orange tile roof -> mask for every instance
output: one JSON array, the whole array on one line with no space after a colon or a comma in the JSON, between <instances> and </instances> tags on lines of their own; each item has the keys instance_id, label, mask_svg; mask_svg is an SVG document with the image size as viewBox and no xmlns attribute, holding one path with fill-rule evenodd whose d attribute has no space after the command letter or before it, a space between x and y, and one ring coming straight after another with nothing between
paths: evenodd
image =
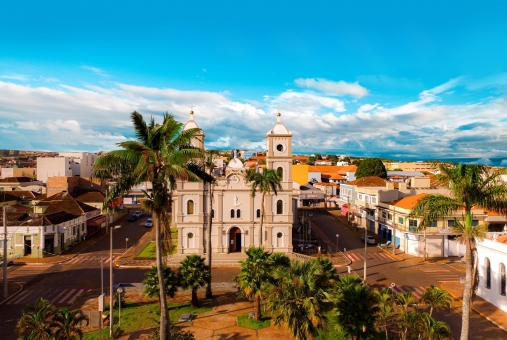
<instances>
[{"instance_id":1,"label":"orange tile roof","mask_svg":"<svg viewBox=\"0 0 507 340\"><path fill-rule=\"evenodd\" d=\"M498 236L496 241L502 243L507 244L507 235L501 235L503 236Z\"/></svg>"},{"instance_id":2,"label":"orange tile roof","mask_svg":"<svg viewBox=\"0 0 507 340\"><path fill-rule=\"evenodd\" d=\"M345 177L341 175L335 174L337 175L332 175L330 178L330 179L335 180L346 180L346 177Z\"/></svg>"},{"instance_id":3,"label":"orange tile roof","mask_svg":"<svg viewBox=\"0 0 507 340\"><path fill-rule=\"evenodd\" d=\"M414 208L419 200L428 194L425 193L415 195L406 197L399 200L395 201L394 206L401 208L410 210Z\"/></svg>"},{"instance_id":4,"label":"orange tile roof","mask_svg":"<svg viewBox=\"0 0 507 340\"><path fill-rule=\"evenodd\" d=\"M367 176L359 179L353 180L355 181L348 182L345 184L355 185L359 187L382 187L387 185L385 184L389 182L388 181L377 176Z\"/></svg>"}]
</instances>

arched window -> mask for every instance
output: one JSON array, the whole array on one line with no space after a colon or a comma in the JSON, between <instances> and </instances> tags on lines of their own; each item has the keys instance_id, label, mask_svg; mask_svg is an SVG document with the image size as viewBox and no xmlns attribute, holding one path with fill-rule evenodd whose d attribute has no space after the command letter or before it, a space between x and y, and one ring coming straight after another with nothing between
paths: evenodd
<instances>
[{"instance_id":1,"label":"arched window","mask_svg":"<svg viewBox=\"0 0 507 340\"><path fill-rule=\"evenodd\" d=\"M261 209L257 209L256 212L256 218L260 218L261 216Z\"/></svg>"},{"instance_id":2,"label":"arched window","mask_svg":"<svg viewBox=\"0 0 507 340\"><path fill-rule=\"evenodd\" d=\"M282 167L278 167L277 170L278 173L279 175L281 183L283 180L283 169Z\"/></svg>"},{"instance_id":3,"label":"arched window","mask_svg":"<svg viewBox=\"0 0 507 340\"><path fill-rule=\"evenodd\" d=\"M192 233L188 233L187 236L187 248L193 248L194 246L194 234Z\"/></svg>"},{"instance_id":4,"label":"arched window","mask_svg":"<svg viewBox=\"0 0 507 340\"><path fill-rule=\"evenodd\" d=\"M504 296L506 295L506 269L504 264L502 263L500 263L500 271L499 269L500 275L500 294Z\"/></svg>"},{"instance_id":5,"label":"arched window","mask_svg":"<svg viewBox=\"0 0 507 340\"><path fill-rule=\"evenodd\" d=\"M235 217L235 213L234 209L231 209L230 212L230 217L233 218Z\"/></svg>"},{"instance_id":6,"label":"arched window","mask_svg":"<svg viewBox=\"0 0 507 340\"><path fill-rule=\"evenodd\" d=\"M194 213L194 201L192 200L188 200L187 203L187 214L189 215L193 215Z\"/></svg>"},{"instance_id":7,"label":"arched window","mask_svg":"<svg viewBox=\"0 0 507 340\"><path fill-rule=\"evenodd\" d=\"M283 202L282 200L278 200L277 202L276 211L277 214L282 214L283 212Z\"/></svg>"},{"instance_id":8,"label":"arched window","mask_svg":"<svg viewBox=\"0 0 507 340\"><path fill-rule=\"evenodd\" d=\"M213 208L211 211L211 218L215 218L215 213Z\"/></svg>"},{"instance_id":9,"label":"arched window","mask_svg":"<svg viewBox=\"0 0 507 340\"><path fill-rule=\"evenodd\" d=\"M486 256L484 265L486 273L486 288L491 288L491 267L489 257L488 259Z\"/></svg>"},{"instance_id":10,"label":"arched window","mask_svg":"<svg viewBox=\"0 0 507 340\"><path fill-rule=\"evenodd\" d=\"M236 218L240 218L241 217L241 213L240 209L237 209L236 214Z\"/></svg>"}]
</instances>

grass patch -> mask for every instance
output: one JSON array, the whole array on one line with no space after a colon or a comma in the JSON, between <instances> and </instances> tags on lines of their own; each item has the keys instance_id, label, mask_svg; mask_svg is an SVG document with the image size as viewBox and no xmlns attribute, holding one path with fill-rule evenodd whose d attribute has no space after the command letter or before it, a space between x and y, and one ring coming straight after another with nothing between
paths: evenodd
<instances>
[{"instance_id":1,"label":"grass patch","mask_svg":"<svg viewBox=\"0 0 507 340\"><path fill-rule=\"evenodd\" d=\"M248 314L244 314L237 317L237 321L239 326L251 329L256 330L268 327L271 325L271 317L261 317L261 321L258 321L254 320L256 319L250 318Z\"/></svg>"},{"instance_id":2,"label":"grass patch","mask_svg":"<svg viewBox=\"0 0 507 340\"><path fill-rule=\"evenodd\" d=\"M155 259L156 257L155 253L156 251L155 242L153 241L149 243L148 243L146 247L137 255L137 257L146 258L151 258ZM172 242L172 250L171 255L175 253L177 248L178 243L176 242Z\"/></svg>"},{"instance_id":3,"label":"grass patch","mask_svg":"<svg viewBox=\"0 0 507 340\"><path fill-rule=\"evenodd\" d=\"M128 303L121 310L121 329L125 332L129 332L141 329L153 328L158 327L159 318L158 303ZM177 323L181 315L185 313L196 315L202 314L211 311L214 305L214 299L201 299L199 302L201 307L197 308L193 308L190 302L186 303L172 303L168 302L168 306L171 323ZM88 333L84 333L83 340L93 340L98 339L98 331ZM109 329L104 329L102 332L102 339L106 339L106 335L109 336ZM115 322L117 322L118 312L119 311L115 310Z\"/></svg>"}]
</instances>

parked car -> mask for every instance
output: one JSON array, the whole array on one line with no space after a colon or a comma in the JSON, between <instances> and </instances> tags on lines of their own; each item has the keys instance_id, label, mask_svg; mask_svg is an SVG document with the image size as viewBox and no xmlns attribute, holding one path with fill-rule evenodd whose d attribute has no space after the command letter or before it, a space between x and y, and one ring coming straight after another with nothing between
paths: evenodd
<instances>
[{"instance_id":1,"label":"parked car","mask_svg":"<svg viewBox=\"0 0 507 340\"><path fill-rule=\"evenodd\" d=\"M133 222L137 220L137 217L134 215L132 215L128 217L127 222Z\"/></svg>"},{"instance_id":2,"label":"parked car","mask_svg":"<svg viewBox=\"0 0 507 340\"><path fill-rule=\"evenodd\" d=\"M370 244L376 244L376 241L372 236L368 235L367 238L367 243ZM365 242L365 236L362 236L361 238L362 242Z\"/></svg>"},{"instance_id":3,"label":"parked car","mask_svg":"<svg viewBox=\"0 0 507 340\"><path fill-rule=\"evenodd\" d=\"M152 218L151 218L147 219L147 220L145 224L146 227L151 227L153 226L153 222Z\"/></svg>"},{"instance_id":4,"label":"parked car","mask_svg":"<svg viewBox=\"0 0 507 340\"><path fill-rule=\"evenodd\" d=\"M142 216L142 212L141 211L138 211L134 212L133 216L137 217L138 218Z\"/></svg>"}]
</instances>

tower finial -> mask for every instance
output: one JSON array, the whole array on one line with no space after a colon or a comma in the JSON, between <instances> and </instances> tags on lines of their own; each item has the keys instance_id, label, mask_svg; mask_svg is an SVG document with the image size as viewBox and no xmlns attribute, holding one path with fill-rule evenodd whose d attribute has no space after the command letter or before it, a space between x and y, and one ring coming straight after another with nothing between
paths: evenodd
<instances>
[{"instance_id":1,"label":"tower finial","mask_svg":"<svg viewBox=\"0 0 507 340\"><path fill-rule=\"evenodd\" d=\"M277 122L281 122L281 114L278 106L277 121Z\"/></svg>"},{"instance_id":2,"label":"tower finial","mask_svg":"<svg viewBox=\"0 0 507 340\"><path fill-rule=\"evenodd\" d=\"M191 108L190 113L190 120L193 120L193 113L194 115L193 109L193 105L191 105L190 108Z\"/></svg>"}]
</instances>

